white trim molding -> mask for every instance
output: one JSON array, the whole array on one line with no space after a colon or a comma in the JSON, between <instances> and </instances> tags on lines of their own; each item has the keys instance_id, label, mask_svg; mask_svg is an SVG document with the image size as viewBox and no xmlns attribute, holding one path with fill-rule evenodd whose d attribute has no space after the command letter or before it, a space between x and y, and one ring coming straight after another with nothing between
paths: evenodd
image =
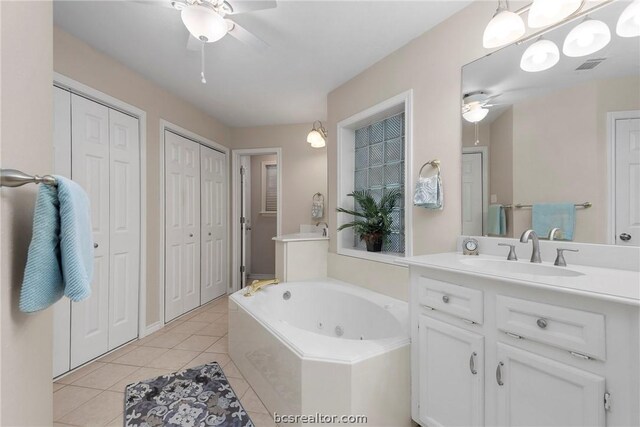
<instances>
[{"instance_id":1,"label":"white trim molding","mask_svg":"<svg viewBox=\"0 0 640 427\"><path fill-rule=\"evenodd\" d=\"M241 164L241 157L245 156L264 155L276 154L277 172L277 201L276 224L276 234L281 236L282 218L282 200L284 196L282 189L283 170L282 165L282 147L272 147L270 148L237 149L231 150L231 193L232 191L231 212L232 218L231 225L232 241L235 243L240 242L240 224L239 220L240 216L240 176L239 172ZM240 255L237 249L240 245L234 245L231 254L231 293L240 289Z\"/></svg>"},{"instance_id":2,"label":"white trim molding","mask_svg":"<svg viewBox=\"0 0 640 427\"><path fill-rule=\"evenodd\" d=\"M607 243L616 245L616 131L616 120L635 119L640 118L640 110L630 110L626 111L607 112L607 119L607 194Z\"/></svg>"},{"instance_id":3,"label":"white trim molding","mask_svg":"<svg viewBox=\"0 0 640 427\"><path fill-rule=\"evenodd\" d=\"M53 80L54 85L114 109L138 119L140 144L140 255L138 324L138 337L142 338L150 333L146 323L146 289L147 280L146 276L147 260L147 211L147 117L146 112L136 107L54 71Z\"/></svg>"},{"instance_id":4,"label":"white trim molding","mask_svg":"<svg viewBox=\"0 0 640 427\"><path fill-rule=\"evenodd\" d=\"M485 146L471 146L467 147L462 147L462 154L480 153L482 157L482 176L483 208L482 213L483 217L482 224L482 235L485 235L488 229L488 210L490 194L489 196L489 147Z\"/></svg>"},{"instance_id":5,"label":"white trim molding","mask_svg":"<svg viewBox=\"0 0 640 427\"><path fill-rule=\"evenodd\" d=\"M337 205L341 207L353 208L354 201L346 195L354 190L355 130L404 111L405 129L404 143L405 147L404 170L405 176L404 197L405 249L404 257L410 257L413 253L413 208L411 195L414 187L413 160L413 90L408 90L337 123L337 191ZM337 236L337 254L397 265L398 258L404 258L398 253L373 253L352 248L353 232L350 228L339 232ZM337 227L349 221L347 214L337 213Z\"/></svg>"},{"instance_id":6,"label":"white trim molding","mask_svg":"<svg viewBox=\"0 0 640 427\"><path fill-rule=\"evenodd\" d=\"M165 324L165 294L166 290L165 271L165 178L165 140L164 135L167 130L204 146L206 146L225 154L225 165L227 169L225 192L224 199L228 201L228 185L230 173L229 166L229 148L181 127L161 118L159 121L159 145L160 149L159 158L159 181L160 185L159 194L159 203L160 229L158 230L160 237L160 243L158 248L159 266L159 321L163 327ZM224 221L227 225L225 233L225 238L227 242L227 248L228 254L231 250L230 234L228 228L230 206L226 207ZM225 281L228 283L229 279L228 271Z\"/></svg>"}]
</instances>

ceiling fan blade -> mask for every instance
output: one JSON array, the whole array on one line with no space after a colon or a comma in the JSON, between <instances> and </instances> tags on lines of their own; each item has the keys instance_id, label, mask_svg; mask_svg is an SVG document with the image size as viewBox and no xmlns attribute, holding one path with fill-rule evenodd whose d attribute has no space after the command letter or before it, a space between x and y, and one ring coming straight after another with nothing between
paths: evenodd
<instances>
[{"instance_id":1,"label":"ceiling fan blade","mask_svg":"<svg viewBox=\"0 0 640 427\"><path fill-rule=\"evenodd\" d=\"M225 2L231 6L232 12L227 13L230 15L233 14L237 14L256 11L275 8L277 7L277 2L274 0L234 0L228 1Z\"/></svg>"},{"instance_id":2,"label":"ceiling fan blade","mask_svg":"<svg viewBox=\"0 0 640 427\"><path fill-rule=\"evenodd\" d=\"M168 8L174 8L171 1L167 0L132 0L133 3L143 4L143 5L159 7ZM184 2L178 1L176 2L180 3Z\"/></svg>"},{"instance_id":3,"label":"ceiling fan blade","mask_svg":"<svg viewBox=\"0 0 640 427\"><path fill-rule=\"evenodd\" d=\"M270 47L267 43L250 32L233 21L227 19L227 22L231 24L228 34L240 41L250 46L254 49L260 52L266 51Z\"/></svg>"},{"instance_id":4,"label":"ceiling fan blade","mask_svg":"<svg viewBox=\"0 0 640 427\"><path fill-rule=\"evenodd\" d=\"M190 32L189 34L186 46L187 50L192 51L199 51L203 42L194 37Z\"/></svg>"}]
</instances>

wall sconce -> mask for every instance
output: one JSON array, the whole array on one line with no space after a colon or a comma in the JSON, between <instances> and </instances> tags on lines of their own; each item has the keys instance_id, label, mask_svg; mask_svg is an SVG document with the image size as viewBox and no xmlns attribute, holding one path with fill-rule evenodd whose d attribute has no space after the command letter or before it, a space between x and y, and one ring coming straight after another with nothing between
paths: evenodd
<instances>
[{"instance_id":1,"label":"wall sconce","mask_svg":"<svg viewBox=\"0 0 640 427\"><path fill-rule=\"evenodd\" d=\"M327 132L320 121L314 121L312 130L308 134L307 138L307 142L314 148L320 148L325 147L326 144ZM318 125L316 128L316 123Z\"/></svg>"}]
</instances>

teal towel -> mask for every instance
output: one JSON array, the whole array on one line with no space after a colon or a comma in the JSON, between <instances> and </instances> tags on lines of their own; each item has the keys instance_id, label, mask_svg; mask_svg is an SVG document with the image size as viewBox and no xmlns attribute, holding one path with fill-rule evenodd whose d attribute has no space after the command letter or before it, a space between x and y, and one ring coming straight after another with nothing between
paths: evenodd
<instances>
[{"instance_id":1,"label":"teal towel","mask_svg":"<svg viewBox=\"0 0 640 427\"><path fill-rule=\"evenodd\" d=\"M501 236L506 235L507 231L506 226L506 218L505 211L503 205L499 204L491 204L488 209L487 228L487 235Z\"/></svg>"},{"instance_id":2,"label":"teal towel","mask_svg":"<svg viewBox=\"0 0 640 427\"><path fill-rule=\"evenodd\" d=\"M541 203L532 205L532 228L540 237L546 237L552 228L560 228L561 232L555 236L557 239L562 240L572 241L575 227L575 207L573 203Z\"/></svg>"},{"instance_id":3,"label":"teal towel","mask_svg":"<svg viewBox=\"0 0 640 427\"><path fill-rule=\"evenodd\" d=\"M26 267L21 291L19 307L22 312L33 312L47 308L65 295L75 302L88 298L91 294L91 283L93 272L93 247L89 205L89 200L83 189L77 184L63 177L56 176L57 186L40 185L34 216L32 240L29 247Z\"/></svg>"}]
</instances>

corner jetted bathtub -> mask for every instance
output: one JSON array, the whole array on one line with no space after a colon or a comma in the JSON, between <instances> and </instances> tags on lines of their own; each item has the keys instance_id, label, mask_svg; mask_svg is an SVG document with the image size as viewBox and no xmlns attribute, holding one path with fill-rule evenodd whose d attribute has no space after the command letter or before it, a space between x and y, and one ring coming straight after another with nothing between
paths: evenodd
<instances>
[{"instance_id":1,"label":"corner jetted bathtub","mask_svg":"<svg viewBox=\"0 0 640 427\"><path fill-rule=\"evenodd\" d=\"M399 427L410 424L410 389L408 303L359 287L336 281L324 280L287 283L267 286L251 297L244 297L245 290L238 291L229 297L229 353L234 362L271 413L281 415L366 416L367 422L360 425ZM347 424L344 419L334 424Z\"/></svg>"}]
</instances>

